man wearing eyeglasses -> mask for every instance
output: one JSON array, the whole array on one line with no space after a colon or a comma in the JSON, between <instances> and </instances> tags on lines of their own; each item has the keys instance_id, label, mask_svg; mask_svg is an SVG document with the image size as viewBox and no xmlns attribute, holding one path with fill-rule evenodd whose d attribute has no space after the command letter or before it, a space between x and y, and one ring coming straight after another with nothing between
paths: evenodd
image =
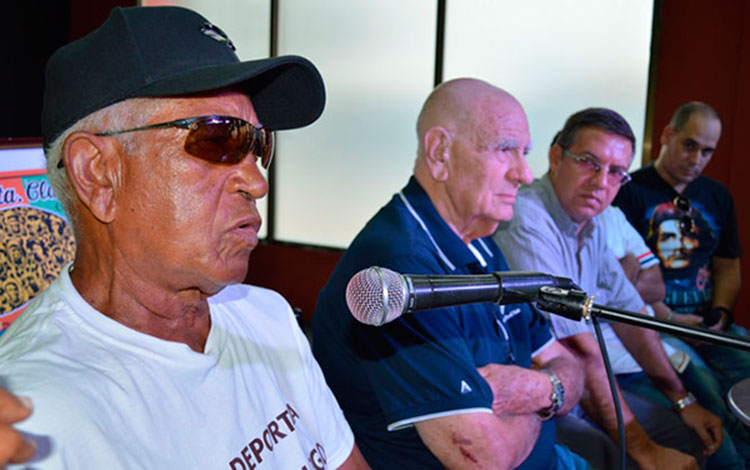
<instances>
[{"instance_id":1,"label":"man wearing eyeglasses","mask_svg":"<svg viewBox=\"0 0 750 470\"><path fill-rule=\"evenodd\" d=\"M242 284L261 221L255 202L268 191L261 167L268 168L273 154L273 131L302 127L316 120L324 106L324 85L317 70L307 59L291 56L240 62L227 35L196 13L179 7L116 8L101 28L55 52L48 62L42 126L49 179L71 222L78 246L75 258L0 339L0 381L13 393L33 399L35 413L14 427L36 443L37 452L26 468L38 470L85 469L345 469L369 469L354 443L353 435L327 385L287 302L274 292Z\"/></svg>"},{"instance_id":2,"label":"man wearing eyeglasses","mask_svg":"<svg viewBox=\"0 0 750 470\"><path fill-rule=\"evenodd\" d=\"M747 330L734 324L732 311L741 289L740 266L741 247L733 198L724 184L700 174L711 159L720 139L722 126L719 115L710 105L700 102L687 102L677 109L660 137L661 147L656 162L632 173L633 182L621 190L615 201L661 261L666 291L665 304L670 308L656 311L657 316L694 325L700 324L711 329L747 337ZM737 381L750 376L750 353L732 348L692 342L695 351L688 349L694 362L709 367L718 379L725 394Z\"/></svg>"},{"instance_id":3,"label":"man wearing eyeglasses","mask_svg":"<svg viewBox=\"0 0 750 470\"><path fill-rule=\"evenodd\" d=\"M627 122L616 112L602 108L588 108L570 116L549 151L550 168L547 174L519 192L513 220L496 232L494 237L507 257L511 269L538 271L571 278L586 292L606 294L606 298L597 298L597 303L633 311L644 311L644 303L615 258L607 249L605 235L596 218L612 201L620 188L630 180L627 170L634 154L635 138ZM691 399L666 355L655 331L617 323L606 323L602 325L605 338L622 343L622 349L633 356L636 367L646 373L676 407L682 422L666 408L619 391L626 433L627 450L630 468L697 468L696 458L714 453L722 442L721 421ZM600 350L589 325L551 314L550 318L554 335L580 360L586 380L586 390L580 403L585 414L614 439L617 435L616 414ZM617 452L612 452L612 441L579 418L565 417L558 421L561 439L598 468L614 468ZM702 447L687 428L694 430L703 443Z\"/></svg>"}]
</instances>

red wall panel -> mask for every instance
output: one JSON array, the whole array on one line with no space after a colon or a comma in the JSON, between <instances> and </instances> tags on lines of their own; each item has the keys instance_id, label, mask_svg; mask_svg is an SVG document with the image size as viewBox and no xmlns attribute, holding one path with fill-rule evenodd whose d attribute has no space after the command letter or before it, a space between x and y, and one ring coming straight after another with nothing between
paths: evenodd
<instances>
[{"instance_id":1,"label":"red wall panel","mask_svg":"<svg viewBox=\"0 0 750 470\"><path fill-rule=\"evenodd\" d=\"M744 148L750 124L750 8L744 0L725 0L718 2L707 2L700 0L664 0L661 25L659 29L660 46L658 50L655 90L652 160L658 155L660 134L676 108L684 102L692 100L704 101L712 105L722 116L724 126L721 140L705 174L719 180L728 186L735 200L743 247L750 250L750 222L746 219L750 209L750 162ZM739 324L750 325L750 294L742 292L735 313ZM742 272L750 275L750 261L745 256L742 261Z\"/></svg>"},{"instance_id":2,"label":"red wall panel","mask_svg":"<svg viewBox=\"0 0 750 470\"><path fill-rule=\"evenodd\" d=\"M275 243L261 243L251 254L248 273L245 282L251 284L270 288L279 292L288 300L292 307L301 309L304 320L309 323L313 314L318 293L326 283L336 264L340 258L343 250L309 247L298 245Z\"/></svg>"}]
</instances>

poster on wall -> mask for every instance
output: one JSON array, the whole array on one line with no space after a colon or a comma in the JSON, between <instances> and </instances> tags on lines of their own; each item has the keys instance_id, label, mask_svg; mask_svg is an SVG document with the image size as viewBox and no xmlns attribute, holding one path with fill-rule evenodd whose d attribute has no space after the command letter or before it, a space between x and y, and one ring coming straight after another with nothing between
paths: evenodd
<instances>
[{"instance_id":1,"label":"poster on wall","mask_svg":"<svg viewBox=\"0 0 750 470\"><path fill-rule=\"evenodd\" d=\"M42 151L37 149L35 153L30 154L0 150L0 335L21 315L28 302L45 289L58 275L62 267L73 259L75 244L72 232L59 202L55 197L44 170L43 159L38 158Z\"/></svg>"}]
</instances>

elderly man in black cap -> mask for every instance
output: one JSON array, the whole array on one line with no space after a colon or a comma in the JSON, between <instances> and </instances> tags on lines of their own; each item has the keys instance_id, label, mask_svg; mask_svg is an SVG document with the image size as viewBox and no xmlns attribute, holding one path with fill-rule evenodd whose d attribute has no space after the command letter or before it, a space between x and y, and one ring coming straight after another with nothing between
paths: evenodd
<instances>
[{"instance_id":1,"label":"elderly man in black cap","mask_svg":"<svg viewBox=\"0 0 750 470\"><path fill-rule=\"evenodd\" d=\"M286 301L273 291L238 284L244 279L261 220L255 204L268 190L259 166L268 167L273 153L273 131L304 126L318 118L324 106L324 85L315 67L300 56L239 62L230 39L218 28L190 10L175 7L137 8L115 9L100 29L56 52L49 61L42 123L49 178L71 221L77 241L76 257L44 294L40 294L0 340L0 376L10 391L33 399L35 414L15 426L36 442L37 454L30 464L33 469L94 468L106 469L227 468L231 470L367 468L337 403L330 392Z\"/></svg>"}]
</instances>

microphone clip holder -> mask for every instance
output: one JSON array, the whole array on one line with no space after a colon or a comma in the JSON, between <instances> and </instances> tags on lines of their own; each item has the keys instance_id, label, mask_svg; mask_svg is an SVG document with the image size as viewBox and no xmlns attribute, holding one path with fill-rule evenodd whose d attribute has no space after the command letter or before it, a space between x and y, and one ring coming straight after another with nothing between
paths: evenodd
<instances>
[{"instance_id":1,"label":"microphone clip holder","mask_svg":"<svg viewBox=\"0 0 750 470\"><path fill-rule=\"evenodd\" d=\"M536 302L538 307L542 309L565 317L574 321L580 321L583 317L587 322L591 320L591 312L594 296L587 296L585 291L574 289L567 289L556 287L544 286L539 288L538 298Z\"/></svg>"}]
</instances>

